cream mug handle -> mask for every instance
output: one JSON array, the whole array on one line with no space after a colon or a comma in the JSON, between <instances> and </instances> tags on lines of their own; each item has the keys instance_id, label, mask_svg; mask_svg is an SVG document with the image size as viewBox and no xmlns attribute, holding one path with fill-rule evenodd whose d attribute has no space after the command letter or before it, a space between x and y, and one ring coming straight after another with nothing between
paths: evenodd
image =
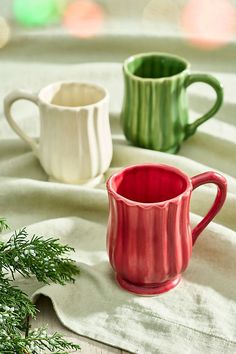
<instances>
[{"instance_id":1,"label":"cream mug handle","mask_svg":"<svg viewBox=\"0 0 236 354\"><path fill-rule=\"evenodd\" d=\"M13 104L17 101L22 99L31 101L32 102L38 106L39 102L38 97L35 95L26 91L22 90L16 90L8 94L4 99L4 110L5 116L8 122L11 127L19 137L27 143L30 147L36 156L39 158L39 148L38 144L36 140L30 137L18 126L14 120L11 112L11 108Z\"/></svg>"}]
</instances>

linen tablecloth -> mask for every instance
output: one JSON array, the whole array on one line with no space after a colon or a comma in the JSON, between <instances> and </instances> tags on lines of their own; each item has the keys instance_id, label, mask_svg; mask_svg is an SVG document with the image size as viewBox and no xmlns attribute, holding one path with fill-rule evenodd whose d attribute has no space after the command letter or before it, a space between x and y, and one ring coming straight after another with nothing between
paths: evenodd
<instances>
[{"instance_id":1,"label":"linen tablecloth","mask_svg":"<svg viewBox=\"0 0 236 354\"><path fill-rule=\"evenodd\" d=\"M25 226L30 234L56 237L75 248L75 253L71 255L76 261L81 271L74 284L45 286L33 280L19 278L19 283L35 300L41 293L49 297L61 322L74 332L136 353L192 353L236 353L236 159L236 97L235 92L236 82L235 61L236 49L233 45L214 52L202 52L192 48L178 38L166 37L153 38L138 36L115 37L111 36L92 39L89 43L56 35L52 38L36 36L30 40L25 36L17 37L0 55L0 101L10 91L16 88L24 88L35 92L49 83L65 79L99 83L107 88L111 94L110 115L114 147L113 160L106 176L126 165L147 162L164 163L176 166L191 176L213 169L223 173L228 181L228 193L227 200L222 210L198 239L188 268L183 275L183 281L176 289L156 297L139 297L124 291L117 286L106 252L106 228L108 213L108 201L105 186L101 185L93 189L79 186L48 182L47 177L40 164L26 144L19 139L6 123L1 103L0 136L0 199L1 215L6 217L13 230ZM150 50L162 50L182 55L191 61L193 71L211 72L224 84L225 92L224 105L216 116L200 127L195 135L183 143L177 156L129 146L122 133L119 120L123 91L121 61L130 54ZM206 185L193 192L191 204L191 221L193 226L204 216L213 201L216 191L214 185ZM32 136L39 136L38 110L27 102L15 103L13 111L20 126ZM189 90L191 118L195 118L208 109L215 97L208 86L195 84Z\"/></svg>"}]
</instances>

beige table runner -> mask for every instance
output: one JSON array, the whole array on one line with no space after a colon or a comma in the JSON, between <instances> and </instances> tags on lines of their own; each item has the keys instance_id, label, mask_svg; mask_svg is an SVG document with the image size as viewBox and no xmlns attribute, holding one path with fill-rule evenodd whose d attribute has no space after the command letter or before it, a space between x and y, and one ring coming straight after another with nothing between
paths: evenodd
<instances>
[{"instance_id":1,"label":"beige table runner","mask_svg":"<svg viewBox=\"0 0 236 354\"><path fill-rule=\"evenodd\" d=\"M25 144L19 140L6 124L1 108L0 133L0 199L1 215L6 216L13 229L26 226L30 234L36 233L41 235L59 237L63 243L68 243L77 250L73 256L81 270L81 274L74 283L64 287L56 285L44 286L32 280L19 280L22 287L35 296L42 294L50 297L59 318L64 325L75 332L136 353L236 353L236 152L235 88L236 84L236 72L230 73L227 61L212 66L211 70L225 85L225 103L218 115L200 128L196 135L184 143L177 156L131 147L126 143L119 126L119 115L122 99L123 89L121 65L108 63L76 64L74 55L73 62L68 63L68 53L65 53L65 60L53 61L53 55L46 60L23 61L20 53L16 58L17 49L11 48L0 63L0 99L12 89L21 87L35 91L51 82L63 79L73 79L98 83L107 87L111 94L111 121L114 144L114 154L112 164L107 176L115 170L132 163L149 162L160 162L174 165L182 169L191 176L210 169L215 169L222 172L228 178L229 190L227 201L221 212L203 233L194 247L192 259L180 285L174 290L160 296L147 298L136 296L123 291L116 285L105 249L106 225L108 213L107 195L103 185L96 189L88 189L81 187L47 182L47 178L39 163ZM191 206L191 219L194 226L206 212L213 200L215 193L215 186L207 185L194 191ZM37 135L38 123L36 110L29 103L21 102L16 104L13 110L22 126L30 134ZM206 87L201 88L197 85L190 90L190 101L193 117L198 116L210 106L213 95ZM200 65L197 60L193 64L193 69L209 70L209 64L204 65L204 56L202 53ZM210 63L210 55L205 54L206 63ZM145 40L139 45L145 47ZM191 51L182 54L191 55Z\"/></svg>"}]
</instances>

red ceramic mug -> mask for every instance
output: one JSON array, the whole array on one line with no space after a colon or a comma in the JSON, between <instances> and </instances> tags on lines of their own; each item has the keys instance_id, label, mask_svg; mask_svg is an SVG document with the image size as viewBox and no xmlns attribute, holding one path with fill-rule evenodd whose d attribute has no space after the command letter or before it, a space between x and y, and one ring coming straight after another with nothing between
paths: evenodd
<instances>
[{"instance_id":1,"label":"red ceramic mug","mask_svg":"<svg viewBox=\"0 0 236 354\"><path fill-rule=\"evenodd\" d=\"M110 262L116 274L117 280L121 287L131 292L141 295L153 295L165 292L175 287L181 279L181 273L187 268L192 252L192 247L199 235L221 208L225 200L227 191L227 182L225 178L216 172L206 172L191 178L177 168L165 165L152 164L130 166L111 176L107 182L107 187L109 199L109 216L107 236L107 246ZM208 183L213 183L217 185L218 191L212 207L200 223L191 231L189 213L190 196L193 190L199 186Z\"/></svg>"}]
</instances>

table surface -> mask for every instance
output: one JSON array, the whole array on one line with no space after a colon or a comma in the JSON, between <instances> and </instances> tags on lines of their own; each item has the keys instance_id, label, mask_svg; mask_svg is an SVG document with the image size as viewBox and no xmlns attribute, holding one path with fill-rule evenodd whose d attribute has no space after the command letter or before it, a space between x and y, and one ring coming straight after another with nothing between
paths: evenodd
<instances>
[{"instance_id":1,"label":"table surface","mask_svg":"<svg viewBox=\"0 0 236 354\"><path fill-rule=\"evenodd\" d=\"M81 349L80 354L126 354L131 353L117 348L112 347L96 341L76 334L72 332L62 325L57 317L52 305L50 299L42 295L37 302L36 305L39 311L40 311L37 316L36 320L32 320L32 328L43 326L47 324L49 332L54 332L56 331L64 334L66 338L74 342L75 343L80 345Z\"/></svg>"}]
</instances>

